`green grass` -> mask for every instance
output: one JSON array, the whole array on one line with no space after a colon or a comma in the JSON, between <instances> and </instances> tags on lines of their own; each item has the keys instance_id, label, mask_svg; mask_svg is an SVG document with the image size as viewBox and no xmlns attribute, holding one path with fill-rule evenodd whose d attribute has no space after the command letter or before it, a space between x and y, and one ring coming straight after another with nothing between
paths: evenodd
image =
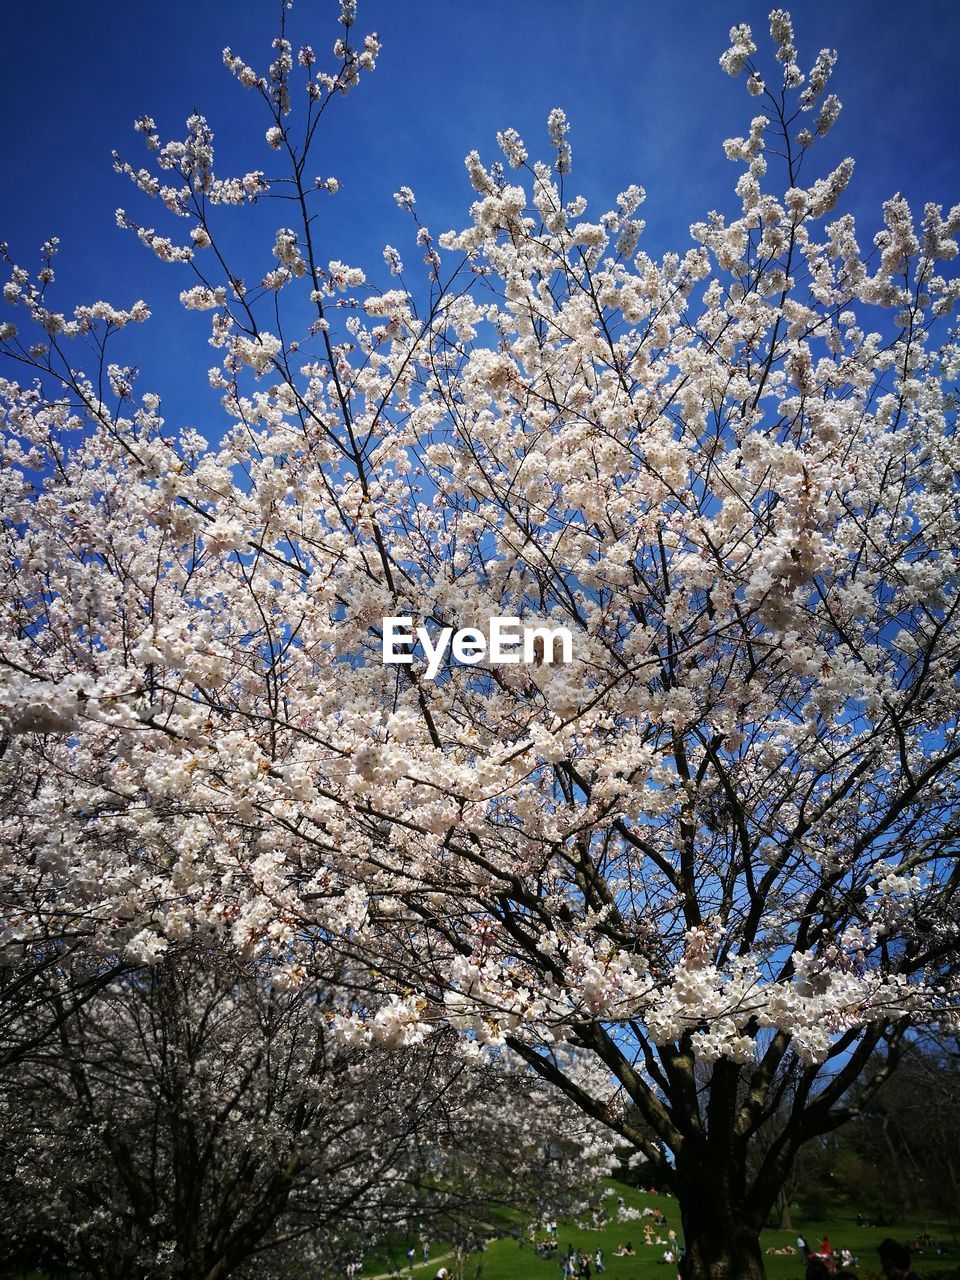
<instances>
[{"instance_id":1,"label":"green grass","mask_svg":"<svg viewBox=\"0 0 960 1280\"><path fill-rule=\"evenodd\" d=\"M616 1195L622 1195L628 1207L659 1207L667 1217L667 1227L657 1232L665 1238L670 1227L683 1239L677 1201L667 1196L647 1195L620 1184L610 1183L611 1197L606 1202L608 1217L615 1220L601 1230L581 1230L571 1223L559 1222L557 1261L540 1259L528 1242L520 1249L515 1239L491 1240L484 1253L473 1255L464 1266L464 1280L473 1280L477 1263L482 1262L482 1280L560 1280L559 1260L569 1243L592 1257L597 1247L603 1249L607 1280L675 1280L676 1270L660 1262L665 1246L643 1246L643 1225L649 1218L620 1223L616 1221ZM857 1274L864 1280L880 1276L875 1250L880 1241L889 1235L908 1243L925 1224L913 1221L881 1228L857 1226L854 1213L836 1212L824 1220L808 1221L798 1212L793 1213L794 1230L763 1232L762 1249L796 1243L797 1235L803 1235L813 1246L826 1234L835 1248L848 1247L858 1258ZM946 1223L929 1221L927 1228L951 1250L947 1257L919 1256L913 1266L920 1280L926 1275L939 1280L960 1280L960 1247L955 1244ZM804 1267L800 1256L767 1256L764 1260L769 1280L802 1280ZM429 1266L416 1265L413 1280L433 1280L447 1247L434 1242ZM634 1258L615 1258L614 1249L629 1239L638 1253ZM370 1258L364 1274L368 1276L384 1273L388 1268ZM401 1261L408 1242L396 1252ZM417 1262L421 1256L417 1240ZM410 1277L409 1267L401 1274Z\"/></svg>"},{"instance_id":2,"label":"green grass","mask_svg":"<svg viewBox=\"0 0 960 1280\"><path fill-rule=\"evenodd\" d=\"M464 1280L474 1280L477 1263L482 1263L482 1280L560 1280L560 1259L569 1243L592 1258L597 1246L603 1249L606 1272L599 1280L675 1280L676 1270L659 1262L665 1246L643 1246L643 1225L649 1218L620 1223L616 1221L617 1195L622 1195L627 1206L636 1208L659 1207L667 1217L667 1226L657 1232L665 1238L671 1226L682 1237L677 1201L669 1197L641 1193L621 1183L609 1182L606 1211L612 1222L601 1230L578 1229L573 1223L559 1222L557 1261L538 1258L528 1241L521 1250L515 1238L492 1239L484 1251L469 1258L464 1267ZM837 1210L824 1219L808 1220L800 1213L793 1213L794 1227L788 1232L764 1231L762 1249L796 1243L797 1235L803 1235L813 1246L826 1234L836 1249L845 1246L858 1256L857 1273L861 1280L880 1280L875 1246L888 1235L908 1243L924 1226L951 1250L947 1257L919 1256L913 1266L920 1280L960 1280L960 1244L955 1242L945 1222L912 1220L882 1228L857 1226L854 1213ZM394 1243L393 1263L404 1263L406 1249L415 1244L417 1258L412 1280L434 1280L441 1258L449 1249L441 1241L431 1243L431 1263L422 1266L420 1239ZM800 1256L768 1256L764 1257L768 1280L803 1280L804 1266ZM500 1231L519 1230L523 1222L518 1213L502 1210L491 1214L490 1219ZM368 1256L363 1275L370 1278L390 1271L382 1249ZM614 1249L629 1239L638 1253L634 1258L615 1258ZM409 1280L411 1270L404 1266L401 1275ZM32 1280L44 1280L38 1273Z\"/></svg>"}]
</instances>

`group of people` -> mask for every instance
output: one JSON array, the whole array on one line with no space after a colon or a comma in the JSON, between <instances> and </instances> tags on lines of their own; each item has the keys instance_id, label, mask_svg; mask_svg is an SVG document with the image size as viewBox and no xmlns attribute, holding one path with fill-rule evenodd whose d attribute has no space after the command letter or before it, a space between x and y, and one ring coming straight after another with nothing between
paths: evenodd
<instances>
[{"instance_id":1,"label":"group of people","mask_svg":"<svg viewBox=\"0 0 960 1280\"><path fill-rule=\"evenodd\" d=\"M803 1237L798 1237L797 1244L806 1261L806 1273L805 1280L822 1280L826 1277L851 1277L854 1273L849 1269L857 1265L857 1259L848 1248L835 1248L831 1243L828 1236L824 1236L816 1248L811 1248Z\"/></svg>"},{"instance_id":2,"label":"group of people","mask_svg":"<svg viewBox=\"0 0 960 1280\"><path fill-rule=\"evenodd\" d=\"M857 1265L857 1260L848 1249L835 1250L825 1236L818 1249L813 1252L802 1238L798 1240L806 1259L805 1280L857 1280L856 1273L849 1268ZM883 1273L887 1280L919 1280L911 1268L911 1250L905 1245L889 1237L878 1246L877 1251Z\"/></svg>"},{"instance_id":3,"label":"group of people","mask_svg":"<svg viewBox=\"0 0 960 1280\"><path fill-rule=\"evenodd\" d=\"M804 1280L857 1280L856 1274L851 1268L857 1265L857 1258L846 1248L835 1248L825 1235L816 1247L811 1247L803 1237L797 1238L797 1248L790 1246L767 1251L777 1253L802 1254L806 1264ZM919 1280L910 1266L915 1249L888 1237L878 1247L877 1251L884 1277L888 1280ZM570 1243L560 1261L563 1280L590 1280L606 1271L603 1252L599 1246L590 1254L577 1249ZM678 1280L685 1280L686 1264L683 1245L678 1245L675 1232L669 1231L670 1244L660 1261L677 1265ZM539 1244L535 1251L543 1257L548 1257L557 1250L555 1223L544 1246L553 1246L548 1252ZM615 1257L637 1257L636 1250L628 1239L613 1251ZM450 1271L442 1264L436 1273L436 1280L450 1280ZM421 1243L424 1262L429 1260L429 1242L422 1238ZM411 1248L407 1254L408 1265L413 1271L415 1252ZM347 1268L346 1275L356 1274L361 1265ZM481 1278L482 1263L477 1268L477 1280Z\"/></svg>"},{"instance_id":4,"label":"group of people","mask_svg":"<svg viewBox=\"0 0 960 1280\"><path fill-rule=\"evenodd\" d=\"M559 1254L556 1222L551 1220L539 1223L539 1228L547 1233L545 1239L536 1239L537 1225L532 1223L528 1232L536 1254L545 1260L556 1259L559 1263L563 1280L587 1280L606 1271L602 1248L584 1251L569 1243L564 1254ZM630 1218L647 1219L643 1228L643 1245L665 1247L659 1262L679 1263L683 1255L683 1246L678 1242L676 1230L668 1229L667 1217L659 1207L645 1207L641 1210L626 1206L624 1199L621 1195L618 1199L617 1219L622 1222ZM637 1257L637 1251L628 1239L612 1252L616 1258ZM602 1212L590 1222L579 1223L582 1230L600 1230L607 1224ZM524 1248L524 1240L520 1238L519 1247Z\"/></svg>"},{"instance_id":5,"label":"group of people","mask_svg":"<svg viewBox=\"0 0 960 1280\"><path fill-rule=\"evenodd\" d=\"M592 1256L576 1249L570 1243L561 1263L561 1268L563 1280L590 1280L594 1274L603 1274L606 1269L604 1262L602 1249L598 1247L594 1251Z\"/></svg>"},{"instance_id":6,"label":"group of people","mask_svg":"<svg viewBox=\"0 0 960 1280\"><path fill-rule=\"evenodd\" d=\"M797 1240L798 1250L788 1246L790 1253L802 1253L806 1262L805 1280L857 1280L856 1273L851 1268L857 1266L857 1258L846 1248L835 1248L825 1235L813 1250L802 1237ZM909 1247L891 1238L887 1238L878 1247L877 1252L885 1280L919 1280L911 1268L912 1253ZM592 1274L590 1258L577 1251L570 1245L564 1258L562 1270L564 1280L589 1280ZM676 1263L678 1270L678 1280L683 1280L685 1273L684 1248L676 1244L675 1233L671 1232L672 1244L660 1261L667 1263ZM636 1257L636 1251L630 1241L626 1241L613 1252L615 1257ZM598 1248L593 1255L597 1274L604 1271L602 1250Z\"/></svg>"},{"instance_id":7,"label":"group of people","mask_svg":"<svg viewBox=\"0 0 960 1280\"><path fill-rule=\"evenodd\" d=\"M921 1254L928 1251L937 1256L943 1256L947 1251L940 1239L933 1236L926 1230L916 1234L910 1247L913 1254Z\"/></svg>"}]
</instances>

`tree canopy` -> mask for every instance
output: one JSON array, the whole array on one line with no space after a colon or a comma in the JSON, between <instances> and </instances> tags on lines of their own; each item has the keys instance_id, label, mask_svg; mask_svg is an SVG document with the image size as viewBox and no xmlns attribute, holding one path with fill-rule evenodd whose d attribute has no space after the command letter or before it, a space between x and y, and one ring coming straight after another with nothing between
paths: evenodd
<instances>
[{"instance_id":1,"label":"tree canopy","mask_svg":"<svg viewBox=\"0 0 960 1280\"><path fill-rule=\"evenodd\" d=\"M4 898L13 904L6 943L26 953L75 944L138 964L162 963L184 939L269 961L282 985L309 988L317 946L365 972L365 988L327 1010L327 1034L347 1048L424 1047L452 1026L468 1059L508 1051L632 1145L681 1199L690 1277L762 1276L757 1234L803 1142L836 1126L883 1080L913 1023L955 1025L957 1003L958 555L955 304L959 210L927 205L918 222L900 195L883 205L883 227L866 253L843 202L854 161L813 177L818 142L838 119L833 50L801 63L789 14L771 13L772 56L760 54L749 26L734 26L721 68L744 79L755 113L724 149L736 168L737 216L709 212L679 249L655 260L643 250L642 187L632 184L600 215L570 191L570 127L559 108L547 120L550 162L532 159L515 130L498 135L502 161L466 158L475 198L463 229L435 234L407 187L395 198L410 215L417 281L387 245L383 288L321 241L315 212L329 185L310 166L330 107L375 68L377 37L354 37L355 5L344 3L332 64L281 36L264 75L228 48L223 59L241 87L259 98L280 176L220 173L208 120L193 114L182 138L164 142L150 116L137 121L147 158L116 163L169 226L121 210L119 222L189 279L180 302L210 313L211 380L234 424L220 444L164 422L161 398L111 357L117 331L147 319L147 305L53 307L53 243L38 276L14 265L4 293L29 335L5 321L2 589ZM383 664L383 621L397 616L428 629L485 627L496 617L570 631L571 661L463 662ZM232 270L220 227L228 212L274 198L284 219L255 278Z\"/></svg>"}]
</instances>

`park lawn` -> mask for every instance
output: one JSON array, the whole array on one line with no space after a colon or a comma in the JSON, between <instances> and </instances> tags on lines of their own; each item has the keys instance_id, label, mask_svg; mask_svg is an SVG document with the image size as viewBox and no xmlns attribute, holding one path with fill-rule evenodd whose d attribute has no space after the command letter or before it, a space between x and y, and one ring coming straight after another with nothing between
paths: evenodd
<instances>
[{"instance_id":1,"label":"park lawn","mask_svg":"<svg viewBox=\"0 0 960 1280\"><path fill-rule=\"evenodd\" d=\"M597 1246L603 1250L607 1280L675 1280L676 1270L660 1262L665 1245L644 1247L642 1227L648 1218L621 1223L614 1221L601 1230L583 1230L568 1222L558 1223L558 1260L545 1260L538 1257L528 1242L520 1249L515 1238L492 1239L482 1253L471 1256L464 1268L464 1280L474 1280L477 1265L482 1263L481 1280L559 1280L559 1260L569 1243L592 1258ZM766 1249L795 1243L801 1234L814 1246L826 1234L836 1248L848 1246L858 1258L857 1274L863 1280L879 1276L875 1250L880 1241L889 1235L908 1243L923 1223L912 1221L888 1227L858 1227L854 1213L838 1212L823 1220L806 1221L802 1214L795 1213L793 1231L765 1231L762 1238L768 1280L802 1280L804 1269L800 1256L766 1256ZM622 1195L628 1208L659 1207L667 1217L667 1226L657 1233L665 1237L671 1227L682 1237L677 1201L669 1196L648 1194L611 1181L606 1206L608 1218L616 1218L617 1195ZM917 1275L960 1280L960 1248L952 1240L947 1224L928 1222L928 1229L952 1251L946 1257L920 1256L913 1265ZM432 1247L432 1257L428 1266L416 1265L413 1280L433 1280L448 1248L438 1241ZM617 1258L613 1250L629 1239L638 1253L635 1258ZM364 1276L378 1275L388 1271L382 1260L369 1259ZM394 1255L401 1262L407 1244ZM405 1267L402 1273L405 1278L412 1273ZM417 1260L421 1252L417 1241Z\"/></svg>"}]
</instances>

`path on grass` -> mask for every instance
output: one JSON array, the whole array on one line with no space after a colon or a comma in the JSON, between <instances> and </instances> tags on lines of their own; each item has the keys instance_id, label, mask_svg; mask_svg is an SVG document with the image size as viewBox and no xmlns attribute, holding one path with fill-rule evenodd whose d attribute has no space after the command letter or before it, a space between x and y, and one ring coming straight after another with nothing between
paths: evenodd
<instances>
[{"instance_id":1,"label":"path on grass","mask_svg":"<svg viewBox=\"0 0 960 1280\"><path fill-rule=\"evenodd\" d=\"M438 1268L443 1264L455 1259L455 1251L450 1251L444 1254L429 1258L427 1261L415 1262L412 1267L408 1260L402 1267L373 1276L360 1275L359 1280L399 1280L430 1267ZM493 1233L483 1239L483 1248L498 1238L492 1223L479 1223L480 1227ZM435 1274L429 1280L434 1280Z\"/></svg>"},{"instance_id":2,"label":"path on grass","mask_svg":"<svg viewBox=\"0 0 960 1280\"><path fill-rule=\"evenodd\" d=\"M455 1258L453 1251L430 1259L425 1262L414 1263L412 1269L408 1262L402 1268L370 1277L363 1277L362 1280L394 1280L396 1276L403 1277L432 1266L438 1268L446 1262Z\"/></svg>"}]
</instances>

